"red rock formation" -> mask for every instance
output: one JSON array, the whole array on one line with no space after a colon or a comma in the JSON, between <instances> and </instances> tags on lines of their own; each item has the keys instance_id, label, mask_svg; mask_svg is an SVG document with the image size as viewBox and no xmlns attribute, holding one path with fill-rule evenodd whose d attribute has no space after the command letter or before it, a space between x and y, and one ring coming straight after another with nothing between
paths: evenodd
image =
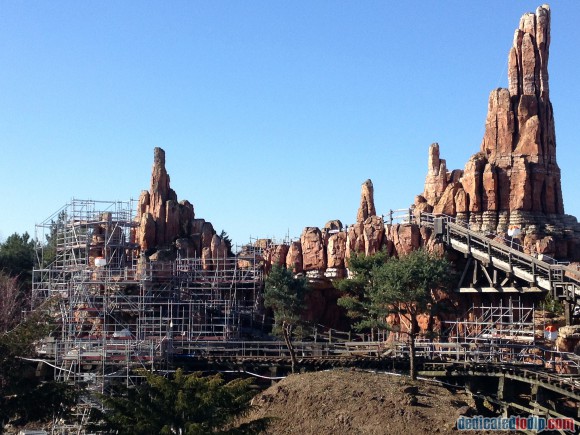
<instances>
[{"instance_id":1,"label":"red rock formation","mask_svg":"<svg viewBox=\"0 0 580 435\"><path fill-rule=\"evenodd\" d=\"M213 234L210 247L211 249L211 254L213 258L223 261L228 255L228 250L227 246L223 240L217 234Z\"/></svg>"},{"instance_id":2,"label":"red rock formation","mask_svg":"<svg viewBox=\"0 0 580 435\"><path fill-rule=\"evenodd\" d=\"M529 13L523 16L515 33L513 44L508 57L508 89L500 89L493 91L491 95L485 133L481 149L490 164L496 167L509 178L509 194L500 190L500 210L519 210L547 214L564 214L560 182L560 170L556 162L556 149L554 119L549 95L547 63L549 54L550 32L550 8L544 5L538 8L535 14ZM486 191L492 190L487 186Z\"/></svg>"},{"instance_id":3,"label":"red rock formation","mask_svg":"<svg viewBox=\"0 0 580 435\"><path fill-rule=\"evenodd\" d=\"M423 196L430 205L436 204L443 194L447 186L447 175L446 162L444 159L440 159L439 144L434 142L429 148L428 159L428 171L425 182L425 186Z\"/></svg>"},{"instance_id":4,"label":"red rock formation","mask_svg":"<svg viewBox=\"0 0 580 435\"><path fill-rule=\"evenodd\" d=\"M204 270L213 270L214 266L214 262L212 257L211 246L204 246L202 249L201 253L202 267Z\"/></svg>"},{"instance_id":5,"label":"red rock formation","mask_svg":"<svg viewBox=\"0 0 580 435\"><path fill-rule=\"evenodd\" d=\"M322 271L326 269L326 251L323 242L321 231L315 227L306 227L303 231L300 240L302 250L303 266L303 270L308 271L315 270Z\"/></svg>"},{"instance_id":6,"label":"red rock formation","mask_svg":"<svg viewBox=\"0 0 580 435\"><path fill-rule=\"evenodd\" d=\"M361 196L356 223L350 226L347 231L346 250L345 254L348 259L352 253L359 253L364 252L368 254L377 252L382 244L384 233L384 225L381 218L376 216L376 211L374 201L374 189L371 179L364 181L361 187Z\"/></svg>"},{"instance_id":7,"label":"red rock formation","mask_svg":"<svg viewBox=\"0 0 580 435\"><path fill-rule=\"evenodd\" d=\"M303 271L302 249L302 245L299 241L295 241L290 243L288 253L286 259L286 264L287 268L295 273L302 273Z\"/></svg>"},{"instance_id":8,"label":"red rock formation","mask_svg":"<svg viewBox=\"0 0 580 435\"><path fill-rule=\"evenodd\" d=\"M414 202L413 207L413 211L416 218L418 218L419 217L421 213L430 213L433 211L433 207L427 201L425 197L421 195L417 195Z\"/></svg>"},{"instance_id":9,"label":"red rock formation","mask_svg":"<svg viewBox=\"0 0 580 435\"><path fill-rule=\"evenodd\" d=\"M327 268L345 268L345 256L346 252L347 232L339 232L331 235L328 240L327 247Z\"/></svg>"},{"instance_id":10,"label":"red rock formation","mask_svg":"<svg viewBox=\"0 0 580 435\"><path fill-rule=\"evenodd\" d=\"M350 258L352 254L363 252L365 247L363 234L364 226L362 222L358 222L348 227L347 231L346 254L345 252L346 258Z\"/></svg>"},{"instance_id":11,"label":"red rock formation","mask_svg":"<svg viewBox=\"0 0 580 435\"><path fill-rule=\"evenodd\" d=\"M139 221L139 226L137 232L137 236L136 241L144 252L145 251L155 248L155 238L156 230L155 221L152 214L147 212L143 213Z\"/></svg>"},{"instance_id":12,"label":"red rock formation","mask_svg":"<svg viewBox=\"0 0 580 435\"><path fill-rule=\"evenodd\" d=\"M472 156L465 166L465 168L462 180L462 186L467 197L468 204L468 212L481 212L483 209L483 199L480 187L483 181L484 170L486 163L485 157L481 152Z\"/></svg>"},{"instance_id":13,"label":"red rock formation","mask_svg":"<svg viewBox=\"0 0 580 435\"><path fill-rule=\"evenodd\" d=\"M574 218L565 216L560 188L560 171L556 162L555 133L552 108L549 98L547 67L550 37L550 12L548 6L542 6L533 14L525 14L515 34L513 46L508 57L508 89L494 89L489 97L485 131L479 151L469 159L463 170L448 171L445 160L440 157L439 145L435 143L429 147L427 175L423 194L415 198L414 215L423 212L452 215L476 229L491 232L505 233L508 225L523 225L523 244L527 252L552 256L577 255L580 259L580 228ZM402 256L420 247L443 254L444 246L433 237L431 229L411 224L392 224L385 226L382 218L376 215L372 182L368 179L362 186L360 204L355 222L343 231L341 221L330 221L321 231L317 228L305 228L299 242L294 242L287 248L286 265L296 273L306 272L306 276L318 286L307 315L313 321L322 314L313 314L329 300L329 279L340 277L351 256L356 253L373 254L384 248L389 256ZM419 318L423 330L446 320L444 313L430 325L428 316ZM457 306L459 295L450 295L449 304ZM266 262L279 263L280 258L270 254ZM451 260L460 261L460 256L451 252L446 253ZM470 301L477 300L478 295L470 296ZM454 319L453 314L447 320Z\"/></svg>"},{"instance_id":14,"label":"red rock formation","mask_svg":"<svg viewBox=\"0 0 580 435\"><path fill-rule=\"evenodd\" d=\"M393 255L401 256L407 254L412 251L418 249L421 245L421 233L419 227L416 225L387 225L387 239L392 243L394 250Z\"/></svg>"},{"instance_id":15,"label":"red rock formation","mask_svg":"<svg viewBox=\"0 0 580 435\"><path fill-rule=\"evenodd\" d=\"M498 196L499 187L497 174L495 165L486 162L483 174L482 205L482 210L493 212L497 211L499 203ZM476 194L475 190L473 194L474 195ZM469 211L475 211L474 209Z\"/></svg>"},{"instance_id":16,"label":"red rock formation","mask_svg":"<svg viewBox=\"0 0 580 435\"><path fill-rule=\"evenodd\" d=\"M363 221L358 220L343 231L341 222L337 220L327 222L322 231L315 227L308 227L304 229L299 242L293 242L288 247L285 265L295 273L306 272L310 280L331 279L340 278L346 274L346 269L350 256L356 253L363 253L367 255L372 255L385 248L389 255L396 255L403 254L424 245L427 246L427 241L422 241L419 227L415 225L397 225L390 233L386 231L382 217L370 213L376 213L373 198L373 186L371 180L367 180L362 186L361 199L357 219L361 219L366 216ZM274 245L265 251L266 271L274 264L280 264L281 260L272 254L277 250L281 250L283 245ZM449 183L456 185L461 172L454 172L448 176ZM463 190L459 189L458 196L463 195ZM430 207L423 198L426 208ZM436 244L432 242L430 246Z\"/></svg>"},{"instance_id":17,"label":"red rock formation","mask_svg":"<svg viewBox=\"0 0 580 435\"><path fill-rule=\"evenodd\" d=\"M331 235L336 233L340 231L342 231L343 227L342 222L339 220L332 220L327 222L321 231L322 233L324 244L327 245L330 237Z\"/></svg>"},{"instance_id":18,"label":"red rock formation","mask_svg":"<svg viewBox=\"0 0 580 435\"><path fill-rule=\"evenodd\" d=\"M176 193L170 186L170 178L165 167L165 152L160 148L155 148L150 190L142 192L138 201L136 221L139 225L135 232L135 240L143 252L151 252L157 249L170 247L179 251L181 255L200 256L204 259L204 265L208 268L212 267L212 258L222 258L227 255L228 248L215 231L212 224L201 219L195 219L194 207L189 201L185 200L178 203Z\"/></svg>"},{"instance_id":19,"label":"red rock formation","mask_svg":"<svg viewBox=\"0 0 580 435\"><path fill-rule=\"evenodd\" d=\"M285 266L287 257L289 250L289 245L285 244L278 245L272 245L267 248L264 252L264 259L268 265L272 265Z\"/></svg>"},{"instance_id":20,"label":"red rock formation","mask_svg":"<svg viewBox=\"0 0 580 435\"><path fill-rule=\"evenodd\" d=\"M378 216L370 216L363 222L363 228L364 250L365 255L372 255L380 251L382 245L385 232L384 224L382 218Z\"/></svg>"},{"instance_id":21,"label":"red rock formation","mask_svg":"<svg viewBox=\"0 0 580 435\"><path fill-rule=\"evenodd\" d=\"M468 221L473 228L488 231L506 232L508 225L521 225L524 232L532 232L540 239L548 234L560 239L565 227L574 234L573 251L580 242L580 230L576 221L565 216L561 190L560 171L556 161L556 144L553 111L549 97L548 64L550 37L550 8L544 4L533 13L525 14L519 22L508 57L508 89L495 89L490 94L484 135L480 150L469 159L460 178L448 174L444 160L440 158L438 144L434 144L429 148L427 173L424 192L422 196L428 205L416 199L415 204L425 211L432 207L434 213L453 215Z\"/></svg>"},{"instance_id":22,"label":"red rock formation","mask_svg":"<svg viewBox=\"0 0 580 435\"><path fill-rule=\"evenodd\" d=\"M362 184L361 191L361 200L359 209L357 215L357 222L364 222L368 217L376 215L376 212L374 202L374 190L372 182L369 178Z\"/></svg>"},{"instance_id":23,"label":"red rock formation","mask_svg":"<svg viewBox=\"0 0 580 435\"><path fill-rule=\"evenodd\" d=\"M461 187L461 183L452 183L447 186L443 194L440 198L438 202L434 206L433 213L438 214L450 215L452 216L456 214L457 210L456 205L455 198L458 192Z\"/></svg>"}]
</instances>

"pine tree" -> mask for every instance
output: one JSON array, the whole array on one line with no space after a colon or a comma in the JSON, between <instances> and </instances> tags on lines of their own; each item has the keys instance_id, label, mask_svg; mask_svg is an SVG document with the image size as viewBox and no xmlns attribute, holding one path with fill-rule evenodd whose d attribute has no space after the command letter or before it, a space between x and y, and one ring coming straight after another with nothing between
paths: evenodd
<instances>
[{"instance_id":1,"label":"pine tree","mask_svg":"<svg viewBox=\"0 0 580 435\"><path fill-rule=\"evenodd\" d=\"M186 374L180 368L172 375L167 377L141 370L146 382L136 387L125 389L118 395L105 398L106 411L100 415L103 423L99 429L130 435L147 433L164 434L253 434L262 432L267 424L267 419L256 420L240 425L235 425L235 419L245 415L251 409L250 400L254 394L250 379L237 379L226 383L220 375L203 377L200 373Z\"/></svg>"},{"instance_id":2,"label":"pine tree","mask_svg":"<svg viewBox=\"0 0 580 435\"><path fill-rule=\"evenodd\" d=\"M416 380L415 347L415 341L420 332L417 318L419 314L431 313L437 303L433 291L439 288L446 289L452 275L449 268L449 264L446 259L430 253L424 250L416 250L398 258L392 258L383 265L375 269L372 284L370 288L371 316L369 320L370 324L379 324L385 327L389 327L385 322L387 314L397 314L406 320L410 326L405 333L409 336L410 353L410 372L412 380Z\"/></svg>"},{"instance_id":3,"label":"pine tree","mask_svg":"<svg viewBox=\"0 0 580 435\"><path fill-rule=\"evenodd\" d=\"M359 322L369 319L371 304L369 289L373 276L373 271L384 264L387 259L387 254L383 250L375 254L367 256L362 253L352 255L348 261L348 266L351 276L349 279L343 279L334 282L334 286L342 292L342 296L338 299L337 304L345 309L348 317L355 321L355 328L358 330L363 330L368 328Z\"/></svg>"},{"instance_id":4,"label":"pine tree","mask_svg":"<svg viewBox=\"0 0 580 435\"><path fill-rule=\"evenodd\" d=\"M29 234L26 232L21 235L15 233L8 237L0 246L0 269L9 275L19 277L19 281L25 286L30 287L32 279L32 270L34 265L35 251L35 245Z\"/></svg>"},{"instance_id":5,"label":"pine tree","mask_svg":"<svg viewBox=\"0 0 580 435\"><path fill-rule=\"evenodd\" d=\"M43 306L28 315L26 319L10 330L0 333L0 434L5 424L9 421L16 425L21 425L31 421L41 421L61 413L67 414L67 410L76 403L77 391L68 385L52 381L44 382L34 376L30 376L30 372L36 367L37 362L27 360L35 357L35 342L49 334L52 327L45 310L49 309L50 301Z\"/></svg>"},{"instance_id":6,"label":"pine tree","mask_svg":"<svg viewBox=\"0 0 580 435\"><path fill-rule=\"evenodd\" d=\"M297 364L297 360L292 342L292 337L294 329L300 324L300 317L304 309L305 302L305 298L308 288L305 278L294 278L292 272L283 267L278 265L274 265L265 281L264 300L264 306L273 310L274 316L274 332L281 334L290 352L292 372L293 374Z\"/></svg>"},{"instance_id":7,"label":"pine tree","mask_svg":"<svg viewBox=\"0 0 580 435\"><path fill-rule=\"evenodd\" d=\"M357 321L354 326L358 330L365 330L376 328L390 330L394 328L386 321L389 314L395 314L406 320L409 326L408 330L402 332L408 335L410 348L410 371L412 379L416 379L415 348L415 341L420 332L417 320L418 315L426 313L432 315L438 303L434 296L433 290L440 288L445 290L452 279L449 263L446 259L423 250L416 250L397 258L393 257L389 258L383 253L367 256L358 255L351 258L349 265L353 278L337 282L336 287L345 293L337 302L347 310L347 315Z\"/></svg>"}]
</instances>

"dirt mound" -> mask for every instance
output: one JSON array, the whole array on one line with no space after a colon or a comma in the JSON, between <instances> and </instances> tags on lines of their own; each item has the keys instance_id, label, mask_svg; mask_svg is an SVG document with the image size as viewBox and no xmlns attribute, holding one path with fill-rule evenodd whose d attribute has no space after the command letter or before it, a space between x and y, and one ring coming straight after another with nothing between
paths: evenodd
<instances>
[{"instance_id":1,"label":"dirt mound","mask_svg":"<svg viewBox=\"0 0 580 435\"><path fill-rule=\"evenodd\" d=\"M475 415L474 403L465 392L454 392L434 383L423 381L412 382L406 378L390 375L356 371L340 371L336 370L289 376L256 396L253 401L255 408L249 419L268 416L274 418L267 434L393 434L422 433L457 434L456 421L460 415ZM469 431L470 435L484 432Z\"/></svg>"}]
</instances>

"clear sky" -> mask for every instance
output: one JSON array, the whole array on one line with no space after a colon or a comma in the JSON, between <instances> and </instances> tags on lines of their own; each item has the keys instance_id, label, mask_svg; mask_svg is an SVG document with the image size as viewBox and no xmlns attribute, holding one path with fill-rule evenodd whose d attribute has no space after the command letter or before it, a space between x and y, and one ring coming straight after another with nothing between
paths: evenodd
<instances>
[{"instance_id":1,"label":"clear sky","mask_svg":"<svg viewBox=\"0 0 580 435\"><path fill-rule=\"evenodd\" d=\"M173 190L194 204L196 216L211 221L218 232L224 228L236 243L246 243L252 237L298 236L304 226L322 226L330 219L341 219L346 225L355 221L362 183L369 177L374 182L377 213L409 206L423 189L429 144L438 142L449 169L463 168L469 157L480 149L490 90L507 86L507 56L520 16L541 4L537 1L230 1L64 1L0 0L0 237L27 231L34 235L34 227L71 199L128 200L149 187L154 146L164 147ZM579 1L552 3L552 38L549 64L551 96L555 114L558 154L566 212L580 217L578 130L580 119Z\"/></svg>"}]
</instances>

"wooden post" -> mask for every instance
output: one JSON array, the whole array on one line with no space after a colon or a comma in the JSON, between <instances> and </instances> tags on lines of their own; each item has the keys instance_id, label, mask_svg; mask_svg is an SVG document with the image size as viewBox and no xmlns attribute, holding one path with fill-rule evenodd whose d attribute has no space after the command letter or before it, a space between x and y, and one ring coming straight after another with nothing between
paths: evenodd
<instances>
[{"instance_id":1,"label":"wooden post","mask_svg":"<svg viewBox=\"0 0 580 435\"><path fill-rule=\"evenodd\" d=\"M568 300L564 300L563 303L565 319L566 325L568 326L572 325L572 320L573 322L572 315L572 311L570 302Z\"/></svg>"}]
</instances>

